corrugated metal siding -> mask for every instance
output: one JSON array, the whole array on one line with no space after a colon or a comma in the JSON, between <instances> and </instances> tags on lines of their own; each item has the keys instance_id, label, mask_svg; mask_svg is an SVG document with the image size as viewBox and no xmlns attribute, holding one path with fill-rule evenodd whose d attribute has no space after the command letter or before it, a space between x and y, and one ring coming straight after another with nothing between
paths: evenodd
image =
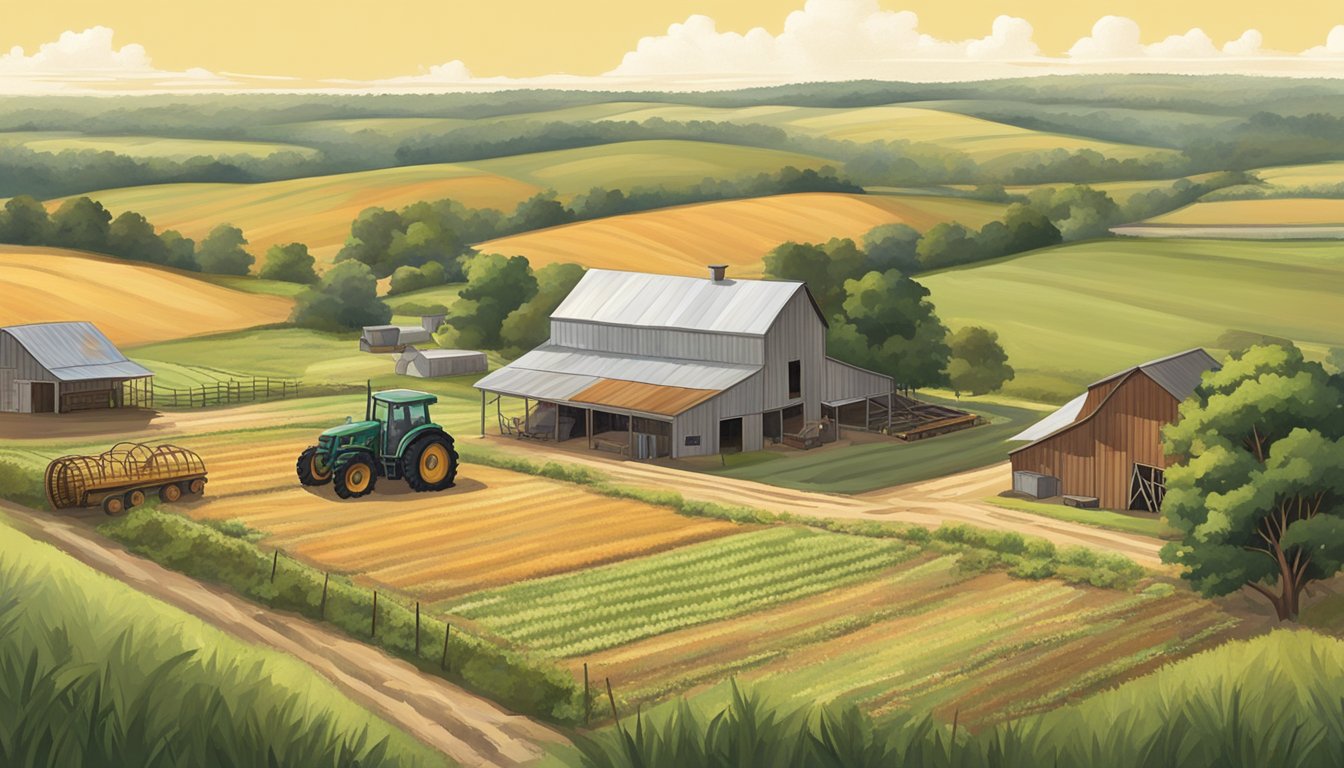
<instances>
[{"instance_id":1,"label":"corrugated metal siding","mask_svg":"<svg viewBox=\"0 0 1344 768\"><path fill-rule=\"evenodd\" d=\"M0 412L12 412L17 410L17 395L15 391L14 376L14 370L11 368L0 368Z\"/></svg>"},{"instance_id":2,"label":"corrugated metal siding","mask_svg":"<svg viewBox=\"0 0 1344 768\"><path fill-rule=\"evenodd\" d=\"M894 389L893 378L844 363L829 357L825 359L825 382L822 400L827 401L873 397L889 395Z\"/></svg>"},{"instance_id":3,"label":"corrugated metal siding","mask_svg":"<svg viewBox=\"0 0 1344 768\"><path fill-rule=\"evenodd\" d=\"M804 403L804 415L807 420L820 419L820 407L825 383L825 327L805 293L800 291L788 303L767 332L764 345L765 357L762 388L763 403L754 412L778 409L800 402ZM788 363L793 360L801 361L802 390L800 398L788 398Z\"/></svg>"},{"instance_id":4,"label":"corrugated metal siding","mask_svg":"<svg viewBox=\"0 0 1344 768\"><path fill-rule=\"evenodd\" d=\"M718 420L719 409L718 398L714 398L675 417L673 424L673 457L682 457L718 454ZM692 435L700 435L700 446L685 446L685 438Z\"/></svg>"},{"instance_id":5,"label":"corrugated metal siding","mask_svg":"<svg viewBox=\"0 0 1344 768\"><path fill-rule=\"evenodd\" d=\"M749 365L762 365L764 360L763 343L760 337L655 328L643 328L554 319L551 323L551 343L559 346L620 354L731 363Z\"/></svg>"},{"instance_id":6,"label":"corrugated metal siding","mask_svg":"<svg viewBox=\"0 0 1344 768\"><path fill-rule=\"evenodd\" d=\"M726 418L751 414L761 412L762 392L764 377L763 371L759 371L753 376L720 394L715 400L717 404L719 417Z\"/></svg>"},{"instance_id":7,"label":"corrugated metal siding","mask_svg":"<svg viewBox=\"0 0 1344 768\"><path fill-rule=\"evenodd\" d=\"M587 321L635 326L673 328L763 335L777 314L802 288L802 283L781 281L737 280L714 281L710 279L590 269L552 315L552 319Z\"/></svg>"},{"instance_id":8,"label":"corrugated metal siding","mask_svg":"<svg viewBox=\"0 0 1344 768\"><path fill-rule=\"evenodd\" d=\"M764 446L762 431L762 417L760 413L742 415L743 425L743 452L762 450Z\"/></svg>"},{"instance_id":9,"label":"corrugated metal siding","mask_svg":"<svg viewBox=\"0 0 1344 768\"><path fill-rule=\"evenodd\" d=\"M625 355L546 344L518 358L510 367L550 371L637 382L654 385L716 390L725 390L757 372L759 366L630 355Z\"/></svg>"},{"instance_id":10,"label":"corrugated metal siding","mask_svg":"<svg viewBox=\"0 0 1344 768\"><path fill-rule=\"evenodd\" d=\"M476 382L475 388L521 397L529 397L552 400L566 400L574 394L590 386L598 381L597 377L538 371L505 367L497 370Z\"/></svg>"},{"instance_id":11,"label":"corrugated metal siding","mask_svg":"<svg viewBox=\"0 0 1344 768\"><path fill-rule=\"evenodd\" d=\"M1060 477L1063 494L1097 497L1104 508L1123 509L1128 506L1130 481L1133 464L1139 463L1165 469L1167 461L1161 446L1161 428L1177 419L1179 403L1171 394L1141 371L1135 371L1117 383L1111 396L1091 418L1012 454L1013 471L1029 471Z\"/></svg>"}]
</instances>

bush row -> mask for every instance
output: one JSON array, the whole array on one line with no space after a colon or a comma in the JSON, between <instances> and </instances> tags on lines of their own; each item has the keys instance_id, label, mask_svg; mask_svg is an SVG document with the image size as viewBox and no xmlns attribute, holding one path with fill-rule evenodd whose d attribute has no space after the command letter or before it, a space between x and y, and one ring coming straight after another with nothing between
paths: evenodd
<instances>
[{"instance_id":1,"label":"bush row","mask_svg":"<svg viewBox=\"0 0 1344 768\"><path fill-rule=\"evenodd\" d=\"M551 664L499 646L424 614L421 618L420 647L417 655L415 610L391 594L379 593L376 632L371 638L374 594L341 575L331 574L323 601L325 573L287 557L275 557L253 543L245 525L206 525L151 507L146 507L101 525L99 531L160 564L196 578L223 584L252 599L314 619L323 619L357 638L374 643L391 652L487 696L520 713L568 723L582 720L583 690L569 674ZM444 637L448 631L447 657L444 656Z\"/></svg>"}]
</instances>

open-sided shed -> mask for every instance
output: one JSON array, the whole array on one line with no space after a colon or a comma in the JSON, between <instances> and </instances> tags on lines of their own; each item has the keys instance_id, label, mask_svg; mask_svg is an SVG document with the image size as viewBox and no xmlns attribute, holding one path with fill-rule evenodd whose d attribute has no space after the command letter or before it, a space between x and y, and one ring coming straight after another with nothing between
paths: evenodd
<instances>
[{"instance_id":1,"label":"open-sided shed","mask_svg":"<svg viewBox=\"0 0 1344 768\"><path fill-rule=\"evenodd\" d=\"M127 358L90 322L54 322L0 328L0 411L27 413L59 412L141 405L152 401L152 372Z\"/></svg>"}]
</instances>

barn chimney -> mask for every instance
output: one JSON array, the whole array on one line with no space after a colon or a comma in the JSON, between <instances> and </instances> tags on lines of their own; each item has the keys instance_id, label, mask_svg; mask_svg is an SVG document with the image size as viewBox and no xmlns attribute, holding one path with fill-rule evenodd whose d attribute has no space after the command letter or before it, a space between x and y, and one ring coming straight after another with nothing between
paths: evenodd
<instances>
[{"instance_id":1,"label":"barn chimney","mask_svg":"<svg viewBox=\"0 0 1344 768\"><path fill-rule=\"evenodd\" d=\"M709 265L709 268L712 281L717 283L726 281L726 275L727 265Z\"/></svg>"}]
</instances>

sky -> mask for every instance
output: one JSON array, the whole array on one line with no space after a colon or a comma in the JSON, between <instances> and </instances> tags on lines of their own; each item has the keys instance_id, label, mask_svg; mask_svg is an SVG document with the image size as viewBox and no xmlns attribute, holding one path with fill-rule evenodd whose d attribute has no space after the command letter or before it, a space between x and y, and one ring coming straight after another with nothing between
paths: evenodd
<instances>
[{"instance_id":1,"label":"sky","mask_svg":"<svg viewBox=\"0 0 1344 768\"><path fill-rule=\"evenodd\" d=\"M419 89L512 85L577 85L683 86L849 79L955 80L1075 71L1243 72L1270 74L1344 76L1344 0L1067 0L511 0L391 0L382 4L344 0L62 0L46 3L0 0L0 91L304 88Z\"/></svg>"}]
</instances>

